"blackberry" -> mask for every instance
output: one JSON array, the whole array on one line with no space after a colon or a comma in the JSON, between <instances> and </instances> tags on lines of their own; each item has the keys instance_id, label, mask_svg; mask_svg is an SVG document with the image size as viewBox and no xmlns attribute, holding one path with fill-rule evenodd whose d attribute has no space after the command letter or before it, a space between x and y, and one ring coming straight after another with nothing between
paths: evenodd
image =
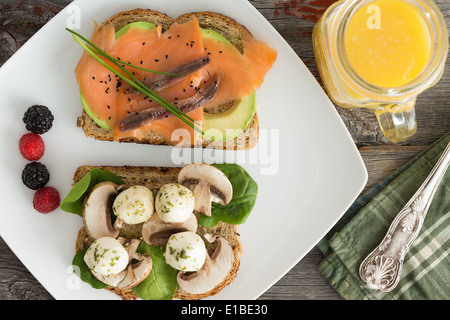
<instances>
[{"instance_id":1,"label":"blackberry","mask_svg":"<svg viewBox=\"0 0 450 320\"><path fill-rule=\"evenodd\" d=\"M27 164L22 172L22 180L25 186L33 190L39 189L45 186L49 180L50 176L49 172L44 164L34 161Z\"/></svg>"},{"instance_id":2,"label":"blackberry","mask_svg":"<svg viewBox=\"0 0 450 320\"><path fill-rule=\"evenodd\" d=\"M23 120L26 126L26 129L34 133L39 134L43 134L47 132L51 128L53 123L54 117L52 113L46 106L40 105L33 105L27 109L27 110L24 114Z\"/></svg>"}]
</instances>

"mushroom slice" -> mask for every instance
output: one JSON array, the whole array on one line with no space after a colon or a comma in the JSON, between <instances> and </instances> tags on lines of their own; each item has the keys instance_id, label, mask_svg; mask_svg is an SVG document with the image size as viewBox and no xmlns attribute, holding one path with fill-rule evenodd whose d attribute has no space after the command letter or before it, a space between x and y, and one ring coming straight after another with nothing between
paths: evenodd
<instances>
[{"instance_id":1,"label":"mushroom slice","mask_svg":"<svg viewBox=\"0 0 450 320\"><path fill-rule=\"evenodd\" d=\"M106 284L113 287L118 287L123 280L126 276L128 272L128 268L114 275L107 276L103 275L100 274L92 270L91 271L92 273L97 279Z\"/></svg>"},{"instance_id":2,"label":"mushroom slice","mask_svg":"<svg viewBox=\"0 0 450 320\"><path fill-rule=\"evenodd\" d=\"M207 164L199 163L195 163L186 166L181 170L178 176L178 182L192 189L195 197L195 205L194 210L198 211L208 216L211 216L211 201L224 205L228 204L232 197L233 191L231 183L225 174L215 167Z\"/></svg>"},{"instance_id":3,"label":"mushroom slice","mask_svg":"<svg viewBox=\"0 0 450 320\"><path fill-rule=\"evenodd\" d=\"M231 246L227 240L221 237L217 237L218 245L214 253L210 258L207 254L205 262L201 269L192 273L184 273L180 271L177 276L178 285L186 292L194 294L202 294L212 290L225 280L228 275L229 274L233 264L233 252Z\"/></svg>"},{"instance_id":4,"label":"mushroom slice","mask_svg":"<svg viewBox=\"0 0 450 320\"><path fill-rule=\"evenodd\" d=\"M132 288L137 285L141 282L148 276L151 271L152 267L152 261L149 255L141 255L141 260L135 264L131 264L128 266L126 275L123 279L118 285L117 287L121 289L128 289Z\"/></svg>"},{"instance_id":5,"label":"mushroom slice","mask_svg":"<svg viewBox=\"0 0 450 320\"><path fill-rule=\"evenodd\" d=\"M116 238L119 234L119 230L114 228L111 223L110 210L113 196L117 194L120 187L116 184L111 182L105 181L106 182L101 182L95 185L88 196L83 207L83 220L85 228L90 237L95 240L102 237L109 237Z\"/></svg>"},{"instance_id":6,"label":"mushroom slice","mask_svg":"<svg viewBox=\"0 0 450 320\"><path fill-rule=\"evenodd\" d=\"M194 214L191 214L186 221L178 223L167 223L162 220L157 214L153 214L149 220L143 224L142 229L142 237L144 241L148 244L152 246L165 246L168 240L172 234L181 232L186 231L196 232L198 226L197 219Z\"/></svg>"},{"instance_id":7,"label":"mushroom slice","mask_svg":"<svg viewBox=\"0 0 450 320\"><path fill-rule=\"evenodd\" d=\"M136 252L141 240L136 239L128 239L120 237L117 239L122 243L129 253L129 263L126 269L114 275L106 276L99 274L92 270L91 271L94 276L99 280L108 285L114 287L121 289L129 289L137 285L145 279L150 274L152 267L152 260L150 256L146 254L142 255ZM131 264L132 259L140 260L137 263Z\"/></svg>"},{"instance_id":8,"label":"mushroom slice","mask_svg":"<svg viewBox=\"0 0 450 320\"><path fill-rule=\"evenodd\" d=\"M130 263L132 259L134 259L139 255L136 251L139 246L141 242L141 240L137 239L129 239L119 236L117 239L124 247L127 251L129 259L128 258L128 263Z\"/></svg>"}]
</instances>

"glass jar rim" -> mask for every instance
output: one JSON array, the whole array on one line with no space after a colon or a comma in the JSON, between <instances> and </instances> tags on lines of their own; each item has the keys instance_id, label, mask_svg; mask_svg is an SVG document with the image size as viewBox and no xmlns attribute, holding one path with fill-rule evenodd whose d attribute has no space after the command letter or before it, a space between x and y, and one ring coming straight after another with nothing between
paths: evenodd
<instances>
[{"instance_id":1,"label":"glass jar rim","mask_svg":"<svg viewBox=\"0 0 450 320\"><path fill-rule=\"evenodd\" d=\"M441 12L433 2L429 0L399 0L413 5L425 20L427 26L430 32L431 41L433 48L430 60L422 72L412 81L401 86L390 88L377 86L368 82L358 75L352 66L347 56L344 44L345 32L350 19L357 10L363 6L376 0L351 0L343 4L343 5L338 11L334 20L339 22L337 26L332 26L330 39L336 43L330 43L330 50L334 51L333 54L337 59L336 64L340 74L344 74L346 83L368 97L375 95L379 100L382 96L387 100L404 100L410 96L414 97L426 89L432 86L441 76L444 69L448 51L448 34L446 24Z\"/></svg>"}]
</instances>

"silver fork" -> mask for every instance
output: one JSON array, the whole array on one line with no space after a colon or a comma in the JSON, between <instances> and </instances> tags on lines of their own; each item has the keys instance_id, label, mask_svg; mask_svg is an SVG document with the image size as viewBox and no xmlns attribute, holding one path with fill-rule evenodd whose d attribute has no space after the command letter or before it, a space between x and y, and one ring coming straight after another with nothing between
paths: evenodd
<instances>
[{"instance_id":1,"label":"silver fork","mask_svg":"<svg viewBox=\"0 0 450 320\"><path fill-rule=\"evenodd\" d=\"M361 279L366 282L366 288L388 292L392 290L397 286L399 281L405 256L419 233L426 215L438 186L446 171L450 161L450 142L425 181L396 217L393 221L386 235L382 241L365 259L360 266L359 272Z\"/></svg>"}]
</instances>

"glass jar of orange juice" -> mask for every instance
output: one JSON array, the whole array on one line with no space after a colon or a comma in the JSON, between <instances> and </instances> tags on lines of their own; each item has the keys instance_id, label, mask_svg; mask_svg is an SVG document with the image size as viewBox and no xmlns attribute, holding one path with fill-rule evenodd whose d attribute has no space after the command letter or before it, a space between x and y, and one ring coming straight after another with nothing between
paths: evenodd
<instances>
[{"instance_id":1,"label":"glass jar of orange juice","mask_svg":"<svg viewBox=\"0 0 450 320\"><path fill-rule=\"evenodd\" d=\"M381 128L386 138L395 143L405 141L416 132L416 125L414 105L418 94L434 85L442 76L448 51L448 34L445 22L440 11L431 0L341 0L330 6L315 26L313 34L314 52L322 81L331 99L338 105L345 108L363 107L373 110L377 117Z\"/></svg>"}]
</instances>

